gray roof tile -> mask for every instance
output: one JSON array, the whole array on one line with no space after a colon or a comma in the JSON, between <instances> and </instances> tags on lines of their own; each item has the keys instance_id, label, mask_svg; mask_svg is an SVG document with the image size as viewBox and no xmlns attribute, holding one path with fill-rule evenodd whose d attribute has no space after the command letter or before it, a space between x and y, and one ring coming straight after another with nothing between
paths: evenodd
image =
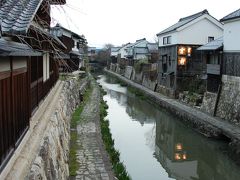
<instances>
[{"instance_id":1,"label":"gray roof tile","mask_svg":"<svg viewBox=\"0 0 240 180\"><path fill-rule=\"evenodd\" d=\"M18 33L16 34L26 33L28 29L28 27L39 7L43 0L7 0L3 1L0 7L0 17L2 29L3 34L4 33Z\"/></svg>"},{"instance_id":2,"label":"gray roof tile","mask_svg":"<svg viewBox=\"0 0 240 180\"><path fill-rule=\"evenodd\" d=\"M199 47L197 50L201 50L203 51L206 50L204 51L212 50L216 50L222 47L223 47L223 37L221 37L204 45Z\"/></svg>"},{"instance_id":3,"label":"gray roof tile","mask_svg":"<svg viewBox=\"0 0 240 180\"><path fill-rule=\"evenodd\" d=\"M179 19L179 21L175 24L171 26L157 34L158 35L159 35L173 31L174 31L188 23L201 16L204 14L209 14L207 10L204 10L200 12L186 17Z\"/></svg>"},{"instance_id":4,"label":"gray roof tile","mask_svg":"<svg viewBox=\"0 0 240 180\"><path fill-rule=\"evenodd\" d=\"M11 41L8 41L1 38L0 41L0 55L3 56L41 56L42 54L43 53L34 50L30 47L25 44L15 42Z\"/></svg>"},{"instance_id":5,"label":"gray roof tile","mask_svg":"<svg viewBox=\"0 0 240 180\"><path fill-rule=\"evenodd\" d=\"M240 18L240 9L239 9L235 11L222 18L220 21L223 21L221 22L226 21L232 19Z\"/></svg>"}]
</instances>

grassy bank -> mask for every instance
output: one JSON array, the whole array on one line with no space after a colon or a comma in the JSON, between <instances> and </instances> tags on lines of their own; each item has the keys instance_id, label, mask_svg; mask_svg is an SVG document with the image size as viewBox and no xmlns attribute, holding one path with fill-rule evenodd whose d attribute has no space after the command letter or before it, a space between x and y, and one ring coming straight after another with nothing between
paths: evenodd
<instances>
[{"instance_id":1,"label":"grassy bank","mask_svg":"<svg viewBox=\"0 0 240 180\"><path fill-rule=\"evenodd\" d=\"M125 167L121 161L120 163L120 153L114 147L114 140L112 139L112 135L109 128L109 122L105 117L107 116L107 112L108 106L104 100L103 101L103 96L106 92L101 89L101 94L100 113L100 119L102 138L107 152L108 152L113 168L114 172L116 176L119 180L129 180L131 179L127 172Z\"/></svg>"},{"instance_id":2,"label":"grassy bank","mask_svg":"<svg viewBox=\"0 0 240 180\"><path fill-rule=\"evenodd\" d=\"M77 143L77 124L82 120L80 116L82 112L84 107L89 99L90 96L92 92L92 88L91 87L87 89L83 96L83 102L81 102L79 106L76 109L72 116L71 123L71 132L70 137L71 135L70 145L69 162L69 170L70 176L75 176L77 175L76 172L79 168L79 165L77 161L77 149L79 149L79 147Z\"/></svg>"}]
</instances>

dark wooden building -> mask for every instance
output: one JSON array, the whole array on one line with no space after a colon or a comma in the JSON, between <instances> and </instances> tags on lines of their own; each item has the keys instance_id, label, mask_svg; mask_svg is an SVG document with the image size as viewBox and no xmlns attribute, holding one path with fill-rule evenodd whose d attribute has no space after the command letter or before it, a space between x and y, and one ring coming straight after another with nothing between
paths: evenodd
<instances>
[{"instance_id":1,"label":"dark wooden building","mask_svg":"<svg viewBox=\"0 0 240 180\"><path fill-rule=\"evenodd\" d=\"M223 37L221 37L204 45L198 48L197 50L201 51L201 58L204 65L203 70L203 75L206 75L207 83L207 90L208 92L217 93L219 89L219 87L221 83L221 68L223 56Z\"/></svg>"},{"instance_id":2,"label":"dark wooden building","mask_svg":"<svg viewBox=\"0 0 240 180\"><path fill-rule=\"evenodd\" d=\"M195 49L204 44L222 36L223 30L223 25L209 14L207 10L205 10L198 13L182 18L176 23L164 30L157 34L159 43L158 79L159 89L164 89L167 95L175 97L179 91L187 90L190 81L196 77L200 76L202 74L203 64L201 60L201 56L200 52Z\"/></svg>"},{"instance_id":3,"label":"dark wooden building","mask_svg":"<svg viewBox=\"0 0 240 180\"><path fill-rule=\"evenodd\" d=\"M66 46L66 49L55 58L59 60L58 61L60 66L60 71L63 72L71 72L79 70L80 68L84 66L83 57L84 53L84 49L86 49L87 43L86 39L83 35L79 35L63 27L59 24L58 23L55 27L51 28L51 34L55 36L60 39L62 43Z\"/></svg>"},{"instance_id":4,"label":"dark wooden building","mask_svg":"<svg viewBox=\"0 0 240 180\"><path fill-rule=\"evenodd\" d=\"M66 0L40 0L6 0L1 2L0 7L0 25L1 29L0 46L0 171L2 170L21 141L29 127L31 117L40 104L58 79L58 65L53 58L54 54L63 50L64 48L60 41L49 34L50 24L50 4L64 4Z\"/></svg>"}]
</instances>

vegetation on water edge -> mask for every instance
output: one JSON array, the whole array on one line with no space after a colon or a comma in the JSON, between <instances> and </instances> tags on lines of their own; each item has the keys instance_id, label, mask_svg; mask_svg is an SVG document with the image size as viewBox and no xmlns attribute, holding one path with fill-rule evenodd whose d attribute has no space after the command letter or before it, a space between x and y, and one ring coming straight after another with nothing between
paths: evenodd
<instances>
[{"instance_id":1,"label":"vegetation on water edge","mask_svg":"<svg viewBox=\"0 0 240 180\"><path fill-rule=\"evenodd\" d=\"M109 120L106 119L108 106L106 102L103 99L103 95L107 94L106 93L102 88L101 90L101 94L100 113L100 122L102 137L107 153L108 152L113 168L114 172L116 176L119 180L131 180L130 176L129 176L123 163L121 162L120 161L120 155L119 151L114 148L114 140L112 139L112 135L109 128Z\"/></svg>"},{"instance_id":2,"label":"vegetation on water edge","mask_svg":"<svg viewBox=\"0 0 240 180\"><path fill-rule=\"evenodd\" d=\"M76 127L77 129L77 124L82 120L80 116L82 112L84 107L88 101L90 96L92 92L92 88L91 87L84 93L83 98L83 100L73 113L71 121L71 125L70 144L69 161L69 172L70 176L75 176L78 174L76 173L79 168L79 165L77 161L77 149L79 149L79 145L77 143L77 132Z\"/></svg>"}]
</instances>

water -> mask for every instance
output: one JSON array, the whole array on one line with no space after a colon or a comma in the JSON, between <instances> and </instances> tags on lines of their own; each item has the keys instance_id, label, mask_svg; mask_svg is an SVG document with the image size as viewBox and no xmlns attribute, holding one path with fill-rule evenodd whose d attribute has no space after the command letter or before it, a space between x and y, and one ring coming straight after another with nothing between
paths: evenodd
<instances>
[{"instance_id":1,"label":"water","mask_svg":"<svg viewBox=\"0 0 240 180\"><path fill-rule=\"evenodd\" d=\"M120 157L133 180L167 180L171 179L184 180L240 180L240 167L230 160L227 155L227 143L206 138L192 130L181 122L175 117L166 111L157 106L146 101L138 98L133 94L129 92L126 88L116 84L114 79L104 76L100 76L99 82L108 93L104 97L109 107L107 119L109 119L111 132L115 142L115 148L119 150L121 154Z\"/></svg>"}]
</instances>

